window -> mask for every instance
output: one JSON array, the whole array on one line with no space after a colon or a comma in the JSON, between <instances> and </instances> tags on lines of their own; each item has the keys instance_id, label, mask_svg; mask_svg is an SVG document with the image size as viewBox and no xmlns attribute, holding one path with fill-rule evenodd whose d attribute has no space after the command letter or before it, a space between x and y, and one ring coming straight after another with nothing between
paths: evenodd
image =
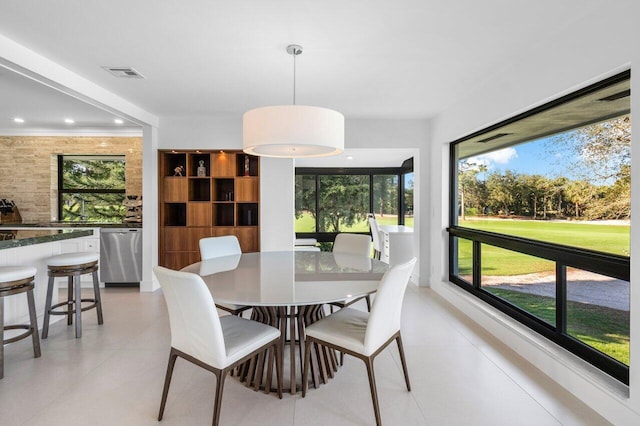
<instances>
[{"instance_id":1,"label":"window","mask_svg":"<svg viewBox=\"0 0 640 426\"><path fill-rule=\"evenodd\" d=\"M102 156L60 155L58 159L58 216L60 221L84 221L104 223L115 222L122 222L125 216L126 209L123 203L125 196L125 156Z\"/></svg>"},{"instance_id":2,"label":"window","mask_svg":"<svg viewBox=\"0 0 640 426\"><path fill-rule=\"evenodd\" d=\"M413 226L413 160L408 160L399 168L352 169L334 168L296 168L295 193L295 230L298 237L312 237L323 243L332 242L338 232L370 233L366 215L373 211L381 224L405 224L405 218L411 218L409 226ZM403 182L409 182L408 190ZM407 213L406 206L411 210Z\"/></svg>"},{"instance_id":3,"label":"window","mask_svg":"<svg viewBox=\"0 0 640 426\"><path fill-rule=\"evenodd\" d=\"M623 382L628 384L629 364L630 174L630 147L631 125L630 98L630 72L625 72L452 143L451 147L450 234L449 272L450 280Z\"/></svg>"}]
</instances>

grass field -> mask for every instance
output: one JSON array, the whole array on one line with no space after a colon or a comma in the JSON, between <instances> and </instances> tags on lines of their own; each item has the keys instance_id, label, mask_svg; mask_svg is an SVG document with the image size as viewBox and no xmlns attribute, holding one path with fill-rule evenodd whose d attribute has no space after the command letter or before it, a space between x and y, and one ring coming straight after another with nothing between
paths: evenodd
<instances>
[{"instance_id":1,"label":"grass field","mask_svg":"<svg viewBox=\"0 0 640 426\"><path fill-rule=\"evenodd\" d=\"M459 222L460 226L481 230L500 233L595 250L608 253L628 256L630 244L630 227L623 225L609 225L563 222L552 222L516 220L468 220ZM492 275L518 275L554 271L554 263L534 257L486 245L482 245L482 266L483 274ZM472 246L470 241L459 239L458 247L459 271L462 276L471 273Z\"/></svg>"},{"instance_id":2,"label":"grass field","mask_svg":"<svg viewBox=\"0 0 640 426\"><path fill-rule=\"evenodd\" d=\"M295 232L315 232L315 219L309 214L305 212L299 219L295 219ZM367 221L365 220L348 227L344 227L340 232L369 232L369 226ZM392 216L388 215L383 217L377 217L378 225L397 225L397 216ZM405 226L413 227L413 217L407 217L405 220Z\"/></svg>"},{"instance_id":3,"label":"grass field","mask_svg":"<svg viewBox=\"0 0 640 426\"><path fill-rule=\"evenodd\" d=\"M568 301L567 306L567 330L568 334L629 366L629 336L630 312L600 306ZM542 296L496 288L486 288L489 292L514 304L551 324L555 324L555 299L550 297Z\"/></svg>"}]
</instances>

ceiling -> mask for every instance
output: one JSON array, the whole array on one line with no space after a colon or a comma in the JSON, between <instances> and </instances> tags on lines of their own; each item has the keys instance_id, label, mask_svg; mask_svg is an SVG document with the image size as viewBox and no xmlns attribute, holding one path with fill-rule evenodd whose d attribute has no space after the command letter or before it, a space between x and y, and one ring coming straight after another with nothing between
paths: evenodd
<instances>
[{"instance_id":1,"label":"ceiling","mask_svg":"<svg viewBox=\"0 0 640 426\"><path fill-rule=\"evenodd\" d=\"M246 110L267 105L292 103L293 59L284 51L289 43L301 44L305 51L297 58L296 103L322 106L339 110L348 118L430 118L459 101L525 52L527 47L553 39L554 34L568 22L578 21L581 15L608 4L605 0L542 0L531 2L504 0L394 0L272 0L192 0L185 2L146 0L112 0L107 2L24 0L0 3L0 33L159 117L238 117ZM15 127L12 118L23 114L30 124L52 128L65 128L60 116L73 114L89 128L102 124L114 129L113 116L65 96L54 90L0 69L0 128ZM105 66L131 66L146 78L142 79L117 79L101 67Z\"/></svg>"}]
</instances>

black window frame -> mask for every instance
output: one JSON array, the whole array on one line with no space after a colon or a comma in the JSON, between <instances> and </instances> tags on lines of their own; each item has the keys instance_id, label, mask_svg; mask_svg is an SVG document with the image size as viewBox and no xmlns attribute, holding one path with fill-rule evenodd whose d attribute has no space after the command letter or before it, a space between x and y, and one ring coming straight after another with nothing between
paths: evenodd
<instances>
[{"instance_id":1,"label":"black window frame","mask_svg":"<svg viewBox=\"0 0 640 426\"><path fill-rule=\"evenodd\" d=\"M319 176L354 175L369 176L369 211L373 212L374 204L373 190L374 186L373 181L373 176L386 175L398 176L398 192L397 196L398 214L398 225L404 225L405 202L404 201L404 174L413 173L413 158L409 158L399 167L354 168L349 168L329 167L325 168L313 167L295 168L295 176L315 176L316 218L318 213L320 185ZM319 227L317 219L315 225L315 232L296 232L296 238L315 238L319 242L333 242L338 232L319 232ZM358 232L361 234L369 234L369 232Z\"/></svg>"},{"instance_id":2,"label":"black window frame","mask_svg":"<svg viewBox=\"0 0 640 426\"><path fill-rule=\"evenodd\" d=\"M89 158L100 157L122 157L122 159L126 161L126 156L117 154L93 154L89 155L75 154L59 154L57 157L57 165L58 169L57 172L58 194L57 216L59 221L62 221L64 202L64 196L68 194L126 194L126 189L94 189L88 188L84 189L78 188L64 189L63 169L63 165L65 157L85 157Z\"/></svg>"},{"instance_id":3,"label":"black window frame","mask_svg":"<svg viewBox=\"0 0 640 426\"><path fill-rule=\"evenodd\" d=\"M447 229L449 237L448 266L449 281L511 317L553 342L566 349L624 384L629 385L629 366L587 345L567 333L567 284L566 267L573 267L630 282L630 257L606 253L553 243L457 226L458 202L456 145L504 126L558 106L595 91L630 78L631 71L628 70L577 91L473 133L450 143L449 168L449 225ZM556 324L552 325L541 320L530 313L481 288L481 248L483 244L489 245L553 261L556 266ZM459 277L456 270L457 243L456 238L461 238L472 242L472 254L473 282L469 282Z\"/></svg>"}]
</instances>

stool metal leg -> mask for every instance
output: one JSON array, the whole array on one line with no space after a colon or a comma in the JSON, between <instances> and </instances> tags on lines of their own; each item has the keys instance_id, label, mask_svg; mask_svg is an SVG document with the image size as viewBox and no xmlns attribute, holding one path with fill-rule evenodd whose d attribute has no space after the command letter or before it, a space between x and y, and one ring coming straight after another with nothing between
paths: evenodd
<instances>
[{"instance_id":1,"label":"stool metal leg","mask_svg":"<svg viewBox=\"0 0 640 426\"><path fill-rule=\"evenodd\" d=\"M96 270L92 272L94 291L94 298L95 300L98 320L98 324L103 324L103 315L102 311L100 291L98 278Z\"/></svg>"},{"instance_id":2,"label":"stool metal leg","mask_svg":"<svg viewBox=\"0 0 640 426\"><path fill-rule=\"evenodd\" d=\"M75 289L75 299L74 308L76 320L75 335L76 338L80 338L82 335L82 309L81 292L80 275L73 276L73 285Z\"/></svg>"},{"instance_id":3,"label":"stool metal leg","mask_svg":"<svg viewBox=\"0 0 640 426\"><path fill-rule=\"evenodd\" d=\"M44 314L42 335L42 339L46 339L48 335L50 315L51 306L52 304L52 299L54 284L54 277L50 276L48 282L46 299L45 304L45 309Z\"/></svg>"},{"instance_id":4,"label":"stool metal leg","mask_svg":"<svg viewBox=\"0 0 640 426\"><path fill-rule=\"evenodd\" d=\"M4 365L4 298L0 296L0 379L4 378L3 377Z\"/></svg>"},{"instance_id":5,"label":"stool metal leg","mask_svg":"<svg viewBox=\"0 0 640 426\"><path fill-rule=\"evenodd\" d=\"M67 316L67 325L71 325L73 322L73 309L74 303L73 305L74 298L73 294L74 285L73 287L74 279L73 275L68 277L67 292L67 307L68 311Z\"/></svg>"},{"instance_id":6,"label":"stool metal leg","mask_svg":"<svg viewBox=\"0 0 640 426\"><path fill-rule=\"evenodd\" d=\"M37 318L33 290L29 290L27 293L28 309L29 307L30 324L32 331L32 337L34 353L34 357L41 357L40 341L39 340Z\"/></svg>"}]
</instances>

